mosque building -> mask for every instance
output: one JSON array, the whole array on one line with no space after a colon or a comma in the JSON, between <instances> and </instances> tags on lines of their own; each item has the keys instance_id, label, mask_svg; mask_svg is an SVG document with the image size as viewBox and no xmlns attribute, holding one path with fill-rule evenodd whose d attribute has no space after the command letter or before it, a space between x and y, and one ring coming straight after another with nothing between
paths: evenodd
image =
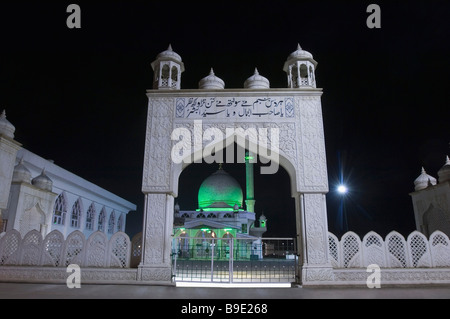
<instances>
[{"instance_id":1,"label":"mosque building","mask_svg":"<svg viewBox=\"0 0 450 319\"><path fill-rule=\"evenodd\" d=\"M181 257L198 258L203 256L212 239L223 240L222 246L219 244L214 256L226 258L229 251L229 238L245 239L245 246L238 249L241 258L250 258L261 259L263 250L261 245L261 237L267 230L267 218L262 213L257 221L254 209L255 201L254 197L253 172L253 165L246 155L246 191L245 210L244 207L243 192L237 180L233 177L219 164L218 170L205 179L200 186L198 193L198 210L181 210L177 203L174 210L175 217L174 235L178 239L178 250Z\"/></svg>"},{"instance_id":2,"label":"mosque building","mask_svg":"<svg viewBox=\"0 0 450 319\"><path fill-rule=\"evenodd\" d=\"M96 231L102 232L109 238L118 231L125 232L126 219L128 212L136 210L136 205L72 173L57 165L51 160L46 159L24 148L14 138L15 127L6 118L6 113L4 110L0 117L0 233L15 229L23 237L32 230L36 230L44 237L54 230L58 230L65 238L74 231L80 231L86 238Z\"/></svg>"},{"instance_id":3,"label":"mosque building","mask_svg":"<svg viewBox=\"0 0 450 319\"><path fill-rule=\"evenodd\" d=\"M438 170L438 180L434 177L426 173L424 168L414 182L415 187L415 191L410 194L413 204L415 220L417 230L429 237L434 231L439 230L450 236L450 160L447 155L445 164Z\"/></svg>"}]
</instances>

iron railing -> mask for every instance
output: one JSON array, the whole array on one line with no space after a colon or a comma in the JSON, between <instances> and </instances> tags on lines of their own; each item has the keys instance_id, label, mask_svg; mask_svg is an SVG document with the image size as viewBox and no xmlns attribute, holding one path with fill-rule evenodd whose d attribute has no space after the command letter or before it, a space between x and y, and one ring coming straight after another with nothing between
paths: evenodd
<instances>
[{"instance_id":1,"label":"iron railing","mask_svg":"<svg viewBox=\"0 0 450 319\"><path fill-rule=\"evenodd\" d=\"M258 282L265 283L296 282L297 250L294 238L265 238L253 239L219 238L196 238L178 237L173 240L172 260L173 264L173 277L175 281L235 283L241 283Z\"/></svg>"}]
</instances>

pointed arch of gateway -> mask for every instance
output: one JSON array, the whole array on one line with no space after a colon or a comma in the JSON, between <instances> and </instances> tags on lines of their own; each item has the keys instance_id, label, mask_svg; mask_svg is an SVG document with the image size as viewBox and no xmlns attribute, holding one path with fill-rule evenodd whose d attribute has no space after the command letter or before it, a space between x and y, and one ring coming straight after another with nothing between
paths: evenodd
<instances>
[{"instance_id":1,"label":"pointed arch of gateway","mask_svg":"<svg viewBox=\"0 0 450 319\"><path fill-rule=\"evenodd\" d=\"M174 198L178 196L178 180L183 169L193 162L206 160L205 154L214 153L234 143L246 149L252 150L256 147L259 156L271 158L273 162L280 165L288 172L291 182L291 194L295 199L295 204L298 234L298 247L302 247L300 268L300 280L304 285L333 280L333 271L328 256L328 231L325 195L328 191L328 181L321 104L322 89L309 88L305 89L271 89L187 90L148 90L147 95L149 100L148 109L142 187L145 197L142 258L139 269L139 279L144 280L171 281L171 237L173 229Z\"/></svg>"},{"instance_id":2,"label":"pointed arch of gateway","mask_svg":"<svg viewBox=\"0 0 450 319\"><path fill-rule=\"evenodd\" d=\"M258 134L258 127L254 126L245 128L235 126L226 128L225 131L220 133L221 139L214 138L203 143L202 147L197 149L191 148L191 152L183 156L178 163L174 163L173 167L174 173L172 177L176 198L178 195L178 185L180 176L184 169L194 163L204 163L209 156L209 163L245 163L245 152L249 150L255 159L251 159L256 163L258 157L263 163L267 163L260 173L277 173L279 165L287 171L290 180L291 196L295 197L298 191L297 176L294 164L278 146L271 148L271 144L264 145L258 142L267 132L267 137L274 137L279 136L277 132L268 130L266 131L261 130ZM236 161L234 155L240 156L242 161ZM231 150L231 159L224 153ZM233 145L238 145L238 150L236 153Z\"/></svg>"}]
</instances>

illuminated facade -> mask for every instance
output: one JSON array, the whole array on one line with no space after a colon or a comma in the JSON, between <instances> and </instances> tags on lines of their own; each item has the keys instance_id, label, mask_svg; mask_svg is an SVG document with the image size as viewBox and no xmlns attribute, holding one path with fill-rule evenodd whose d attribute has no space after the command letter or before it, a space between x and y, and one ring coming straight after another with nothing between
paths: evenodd
<instances>
[{"instance_id":1,"label":"illuminated facade","mask_svg":"<svg viewBox=\"0 0 450 319\"><path fill-rule=\"evenodd\" d=\"M15 229L23 236L33 230L37 230L44 237L52 231L57 230L65 237L75 231L80 231L87 237L97 231L104 232L109 239L116 232L125 231L126 217L129 212L137 209L135 205L72 173L55 164L52 160L48 160L21 147L19 143L14 140L14 127L6 118L5 111L0 117L0 172L0 198L5 199L0 205L0 233L8 230Z\"/></svg>"},{"instance_id":2,"label":"illuminated facade","mask_svg":"<svg viewBox=\"0 0 450 319\"><path fill-rule=\"evenodd\" d=\"M257 223L255 212L248 210L254 207L254 200L252 195L252 205L243 210L243 193L239 183L220 166L218 170L203 181L198 191L198 208L194 211L181 210L177 204L174 210L175 216L174 237L183 239L177 241L179 255L188 258L201 258L209 251L212 239L217 239L217 248L215 252L215 258L228 258L230 239L235 238L245 239L248 247L239 249L240 258L262 258L262 250L260 237L267 231L266 218L262 213ZM248 179L249 174L247 172L247 189L253 189L253 180ZM253 165L246 160L247 171L253 169ZM258 252L257 257L252 256L254 251ZM247 198L254 193L247 192Z\"/></svg>"}]
</instances>

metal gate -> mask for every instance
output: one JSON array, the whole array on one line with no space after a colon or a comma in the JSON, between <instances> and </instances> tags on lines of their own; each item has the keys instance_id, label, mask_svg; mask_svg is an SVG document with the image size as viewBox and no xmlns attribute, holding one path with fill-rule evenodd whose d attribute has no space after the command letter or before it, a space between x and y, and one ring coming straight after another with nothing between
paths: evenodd
<instances>
[{"instance_id":1,"label":"metal gate","mask_svg":"<svg viewBox=\"0 0 450 319\"><path fill-rule=\"evenodd\" d=\"M296 281L296 272L298 260L296 244L294 238L261 238L257 239L215 238L200 238L178 237L173 239L172 254L172 275L175 282L201 282L224 283L288 283Z\"/></svg>"}]
</instances>

